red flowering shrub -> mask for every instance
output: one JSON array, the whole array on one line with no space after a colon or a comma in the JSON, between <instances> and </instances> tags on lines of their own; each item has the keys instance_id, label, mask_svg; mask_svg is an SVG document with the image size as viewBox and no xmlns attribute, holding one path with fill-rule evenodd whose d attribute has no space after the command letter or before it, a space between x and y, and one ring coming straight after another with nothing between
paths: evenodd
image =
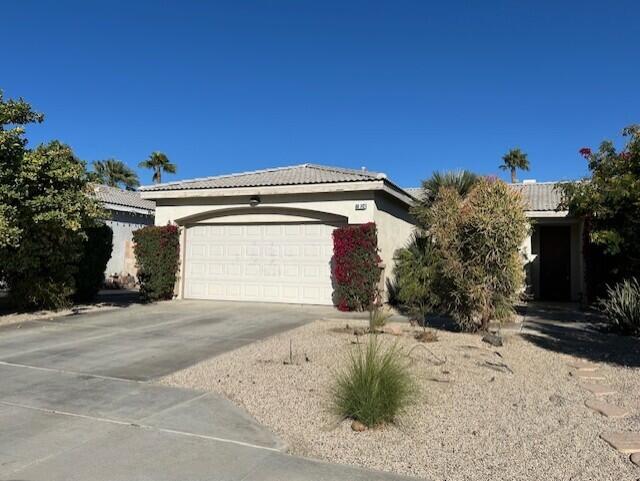
<instances>
[{"instance_id":1,"label":"red flowering shrub","mask_svg":"<svg viewBox=\"0 0 640 481\"><path fill-rule=\"evenodd\" d=\"M377 289L380 273L379 267L380 259L378 255L377 236L377 230L374 222L360 225L348 226L335 229L333 233L334 250L333 267L334 291L334 302L340 311L366 310L374 303L377 293Z\"/></svg>"},{"instance_id":2,"label":"red flowering shrub","mask_svg":"<svg viewBox=\"0 0 640 481\"><path fill-rule=\"evenodd\" d=\"M140 289L141 297L147 301L152 301L173 298L179 264L179 231L177 226L173 225L160 226L148 226L133 232L134 252L138 268L138 279L140 283Z\"/></svg>"}]
</instances>

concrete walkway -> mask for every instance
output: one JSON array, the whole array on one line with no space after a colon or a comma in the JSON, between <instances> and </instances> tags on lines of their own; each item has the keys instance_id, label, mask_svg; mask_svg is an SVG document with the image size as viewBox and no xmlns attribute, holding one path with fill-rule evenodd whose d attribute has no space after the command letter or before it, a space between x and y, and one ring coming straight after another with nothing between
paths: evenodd
<instances>
[{"instance_id":1,"label":"concrete walkway","mask_svg":"<svg viewBox=\"0 0 640 481\"><path fill-rule=\"evenodd\" d=\"M284 443L240 409L215 394L156 385L151 380L225 351L319 318L337 316L335 309L318 307L183 301L146 306L132 306L117 310L0 327L0 479L37 481L228 480L399 480L404 478L284 455Z\"/></svg>"}]
</instances>

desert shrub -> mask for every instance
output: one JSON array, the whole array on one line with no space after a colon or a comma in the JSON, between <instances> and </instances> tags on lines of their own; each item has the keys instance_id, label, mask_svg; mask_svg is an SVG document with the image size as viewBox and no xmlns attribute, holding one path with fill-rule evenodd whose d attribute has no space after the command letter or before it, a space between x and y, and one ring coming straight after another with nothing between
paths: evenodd
<instances>
[{"instance_id":1,"label":"desert shrub","mask_svg":"<svg viewBox=\"0 0 640 481\"><path fill-rule=\"evenodd\" d=\"M396 251L394 257L394 280L395 290L394 294L397 304L422 323L430 311L437 307L438 301L434 284L437 280L437 266L433 241L429 236L417 233L412 236L407 246Z\"/></svg>"},{"instance_id":2,"label":"desert shrub","mask_svg":"<svg viewBox=\"0 0 640 481\"><path fill-rule=\"evenodd\" d=\"M623 333L635 335L640 335L640 284L636 278L631 278L607 287L607 296L599 302L600 308L607 317L612 326Z\"/></svg>"},{"instance_id":3,"label":"desert shrub","mask_svg":"<svg viewBox=\"0 0 640 481\"><path fill-rule=\"evenodd\" d=\"M528 228L521 197L503 182L490 179L480 179L464 199L452 189L444 189L439 192L434 203L425 215L427 231L433 242L437 281L432 284L442 309L449 313L464 330L486 329L491 319L507 319L513 314L513 305L524 280L523 261L520 249Z\"/></svg>"},{"instance_id":4,"label":"desert shrub","mask_svg":"<svg viewBox=\"0 0 640 481\"><path fill-rule=\"evenodd\" d=\"M369 309L376 300L380 275L377 239L377 230L374 222L361 225L347 226L335 229L333 233L334 251L333 261L334 301L340 310L347 311L361 311Z\"/></svg>"},{"instance_id":5,"label":"desert shrub","mask_svg":"<svg viewBox=\"0 0 640 481\"><path fill-rule=\"evenodd\" d=\"M108 262L111 257L113 245L113 231L108 225L102 224L85 230L86 238L83 243L83 249L75 279L75 283L76 289L74 299L78 302L86 302L94 299L104 282L104 273Z\"/></svg>"},{"instance_id":6,"label":"desert shrub","mask_svg":"<svg viewBox=\"0 0 640 481\"><path fill-rule=\"evenodd\" d=\"M416 386L400 349L395 345L385 349L375 336L370 336L369 341L364 349L359 345L356 351L351 353L348 363L344 370L337 373L335 383L332 390L332 399L334 410L339 416L356 420L370 427L390 422L410 404L415 393Z\"/></svg>"},{"instance_id":7,"label":"desert shrub","mask_svg":"<svg viewBox=\"0 0 640 481\"><path fill-rule=\"evenodd\" d=\"M140 283L140 292L142 300L151 301L173 298L179 265L179 231L177 226L169 225L161 227L148 226L133 232L134 252L138 268L138 279Z\"/></svg>"}]
</instances>

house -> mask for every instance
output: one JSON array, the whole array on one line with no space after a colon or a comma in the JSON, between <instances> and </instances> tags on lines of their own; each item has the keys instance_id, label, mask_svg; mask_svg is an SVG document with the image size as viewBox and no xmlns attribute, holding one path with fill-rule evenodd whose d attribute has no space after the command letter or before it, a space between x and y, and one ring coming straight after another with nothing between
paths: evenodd
<instances>
[{"instance_id":1,"label":"house","mask_svg":"<svg viewBox=\"0 0 640 481\"><path fill-rule=\"evenodd\" d=\"M522 195L525 205L525 213L531 224L531 229L522 246L522 252L525 257L526 283L527 294L534 299L554 301L582 301L585 294L585 283L583 251L583 223L581 219L569 216L568 210L560 210L561 200L560 182L537 182L533 180L527 180L521 183L508 184ZM421 188L406 188L407 192L417 198L420 194Z\"/></svg>"},{"instance_id":2,"label":"house","mask_svg":"<svg viewBox=\"0 0 640 481\"><path fill-rule=\"evenodd\" d=\"M153 201L142 199L139 192L129 191L104 185L94 185L94 194L109 214L106 224L110 226L113 232L113 246L112 255L107 265L105 273L107 278L121 277L127 275L135 275L136 271L132 242L132 232L148 225L154 225L155 205Z\"/></svg>"},{"instance_id":3,"label":"house","mask_svg":"<svg viewBox=\"0 0 640 481\"><path fill-rule=\"evenodd\" d=\"M391 276L394 251L407 242L415 226L408 211L414 199L381 173L309 164L160 184L141 188L142 199L156 202L155 225L176 224L181 227L181 276L178 288L178 298L213 299L320 304L331 305L333 292L331 266L333 250L332 233L336 226L375 222L378 229L378 240L385 277Z\"/></svg>"},{"instance_id":4,"label":"house","mask_svg":"<svg viewBox=\"0 0 640 481\"><path fill-rule=\"evenodd\" d=\"M415 226L409 211L419 193L415 188L402 189L381 173L308 164L166 183L141 188L142 199L156 202L156 225L176 224L181 227L181 276L178 287L178 297L185 298L324 304L332 304L332 232L335 226L375 222L378 229L378 240L385 278L392 276L394 250L406 245ZM522 248L526 261L528 291L532 298L554 300L580 300L584 290L582 250L582 222L559 210L560 196L555 183L534 183L510 184L523 195L532 229Z\"/></svg>"}]
</instances>

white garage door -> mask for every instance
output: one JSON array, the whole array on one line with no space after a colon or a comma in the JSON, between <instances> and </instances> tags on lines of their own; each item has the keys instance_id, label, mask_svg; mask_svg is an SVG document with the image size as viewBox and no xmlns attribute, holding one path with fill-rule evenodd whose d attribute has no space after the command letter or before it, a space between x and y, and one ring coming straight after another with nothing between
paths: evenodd
<instances>
[{"instance_id":1,"label":"white garage door","mask_svg":"<svg viewBox=\"0 0 640 481\"><path fill-rule=\"evenodd\" d=\"M185 282L184 293L185 298L320 304L332 305L331 261L333 249L331 233L335 227L322 224L231 224L227 225L200 225L187 228L186 236Z\"/></svg>"}]
</instances>

